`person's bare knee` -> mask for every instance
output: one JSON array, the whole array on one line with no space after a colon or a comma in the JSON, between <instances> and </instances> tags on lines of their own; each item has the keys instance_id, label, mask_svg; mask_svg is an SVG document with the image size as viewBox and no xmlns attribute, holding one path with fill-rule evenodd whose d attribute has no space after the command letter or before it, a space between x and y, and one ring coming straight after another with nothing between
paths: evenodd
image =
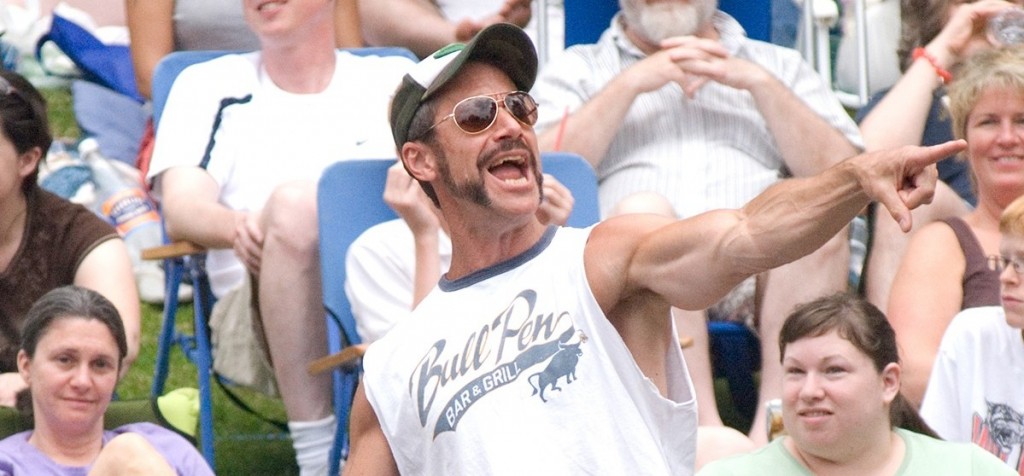
<instances>
[{"instance_id":1,"label":"person's bare knee","mask_svg":"<svg viewBox=\"0 0 1024 476\"><path fill-rule=\"evenodd\" d=\"M161 454L141 435L129 432L120 434L112 439L104 446L89 473L90 476L115 475L174 475L175 472Z\"/></svg>"},{"instance_id":2,"label":"person's bare knee","mask_svg":"<svg viewBox=\"0 0 1024 476\"><path fill-rule=\"evenodd\" d=\"M659 194L652 192L639 192L626 197L613 207L609 214L611 216L638 213L644 213L655 214L675 218L676 214L671 204L666 198Z\"/></svg>"},{"instance_id":3,"label":"person's bare knee","mask_svg":"<svg viewBox=\"0 0 1024 476\"><path fill-rule=\"evenodd\" d=\"M699 471L706 463L723 458L753 451L758 447L752 440L742 433L728 426L699 426L697 432L697 447L695 471Z\"/></svg>"},{"instance_id":4,"label":"person's bare knee","mask_svg":"<svg viewBox=\"0 0 1024 476\"><path fill-rule=\"evenodd\" d=\"M284 184L276 188L269 197L262 213L262 223L265 235L265 240L272 240L280 246L284 246L295 252L308 253L316 250L318 233L315 184L307 181L297 181Z\"/></svg>"}]
</instances>

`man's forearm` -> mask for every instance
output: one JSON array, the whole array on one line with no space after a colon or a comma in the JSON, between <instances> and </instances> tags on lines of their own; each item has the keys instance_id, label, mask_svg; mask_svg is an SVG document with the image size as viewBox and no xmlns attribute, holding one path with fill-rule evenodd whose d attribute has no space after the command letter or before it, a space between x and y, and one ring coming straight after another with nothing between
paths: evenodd
<instances>
[{"instance_id":1,"label":"man's forearm","mask_svg":"<svg viewBox=\"0 0 1024 476\"><path fill-rule=\"evenodd\" d=\"M931 200L937 179L934 163L947 156L959 152L967 145L962 141L952 141L931 147L906 147L862 154L840 163L813 177L785 180L771 187L746 205L742 210L748 221L744 231L752 237L752 241L768 249L784 248L792 255L781 257L785 263L811 252L840 230L871 200L879 201L899 223L903 231L910 231L910 210Z\"/></svg>"},{"instance_id":2,"label":"man's forearm","mask_svg":"<svg viewBox=\"0 0 1024 476\"><path fill-rule=\"evenodd\" d=\"M862 120L860 127L866 148L870 150L907 145L916 145L921 143L931 107L934 91L937 85L937 77L931 65L923 60L914 62L896 84L874 108Z\"/></svg>"},{"instance_id":3,"label":"man's forearm","mask_svg":"<svg viewBox=\"0 0 1024 476\"><path fill-rule=\"evenodd\" d=\"M426 57L445 45L456 41L456 23L445 18L437 7L427 0L359 0L359 9L364 37L368 45L374 46L397 45L409 48L419 57ZM411 18L415 21L394 21L396 14L402 18Z\"/></svg>"},{"instance_id":4,"label":"man's forearm","mask_svg":"<svg viewBox=\"0 0 1024 476\"><path fill-rule=\"evenodd\" d=\"M210 249L227 248L232 248L234 244L235 230L238 212L230 209L218 203L200 202L191 202L187 199L165 199L163 209L166 230L170 238L176 240L187 240Z\"/></svg>"},{"instance_id":5,"label":"man's forearm","mask_svg":"<svg viewBox=\"0 0 1024 476\"><path fill-rule=\"evenodd\" d=\"M620 75L609 83L594 97L563 119L564 123L557 123L538 137L541 151L556 150L575 153L583 157L595 168L599 166L625 118L637 94Z\"/></svg>"},{"instance_id":6,"label":"man's forearm","mask_svg":"<svg viewBox=\"0 0 1024 476\"><path fill-rule=\"evenodd\" d=\"M816 174L839 162L860 152L841 131L828 122L810 107L788 87L777 79L773 77L751 91L755 102L787 165L795 176L808 176Z\"/></svg>"}]
</instances>

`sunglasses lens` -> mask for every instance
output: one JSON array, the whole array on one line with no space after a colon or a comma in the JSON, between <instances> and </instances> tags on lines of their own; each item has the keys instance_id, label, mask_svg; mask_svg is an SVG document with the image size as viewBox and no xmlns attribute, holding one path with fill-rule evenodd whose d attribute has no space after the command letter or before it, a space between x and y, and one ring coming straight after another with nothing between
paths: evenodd
<instances>
[{"instance_id":1,"label":"sunglasses lens","mask_svg":"<svg viewBox=\"0 0 1024 476\"><path fill-rule=\"evenodd\" d=\"M478 133L488 128L493 122L496 116L497 108L497 104L492 98L486 97L474 97L463 101L458 104L453 111L455 121L459 127L468 133Z\"/></svg>"},{"instance_id":2,"label":"sunglasses lens","mask_svg":"<svg viewBox=\"0 0 1024 476\"><path fill-rule=\"evenodd\" d=\"M505 105L509 112L520 121L528 125L534 125L538 119L537 105L533 98L528 94L523 92L517 92L506 95L504 101Z\"/></svg>"}]
</instances>

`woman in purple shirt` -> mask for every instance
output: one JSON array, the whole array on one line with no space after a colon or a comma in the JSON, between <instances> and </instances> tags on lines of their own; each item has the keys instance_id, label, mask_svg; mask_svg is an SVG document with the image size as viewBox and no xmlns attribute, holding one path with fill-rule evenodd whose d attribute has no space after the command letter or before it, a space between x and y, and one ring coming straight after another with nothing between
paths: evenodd
<instances>
[{"instance_id":1,"label":"woman in purple shirt","mask_svg":"<svg viewBox=\"0 0 1024 476\"><path fill-rule=\"evenodd\" d=\"M123 323L114 305L97 292L74 286L66 286L50 291L37 301L28 312L22 334L22 344L17 356L18 371L29 385L27 398L19 397L19 406L31 413L35 429L15 434L0 442L0 475L37 474L70 475L106 474L187 475L213 475L212 471L193 446L175 432L150 423L134 423L106 431L103 426L104 413L111 400L128 347Z\"/></svg>"}]
</instances>

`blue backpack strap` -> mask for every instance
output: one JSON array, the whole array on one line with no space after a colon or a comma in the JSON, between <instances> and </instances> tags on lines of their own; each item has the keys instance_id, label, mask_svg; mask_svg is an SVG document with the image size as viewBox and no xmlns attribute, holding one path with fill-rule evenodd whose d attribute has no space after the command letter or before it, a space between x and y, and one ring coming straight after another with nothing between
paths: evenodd
<instances>
[{"instance_id":1,"label":"blue backpack strap","mask_svg":"<svg viewBox=\"0 0 1024 476\"><path fill-rule=\"evenodd\" d=\"M137 91L133 65L128 47L123 45L106 45L83 27L57 14L53 14L51 29L38 40L35 55L41 66L46 69L42 59L42 46L51 41L67 55L81 71L84 79L104 86L136 100L141 103L145 101ZM48 74L59 76L51 71L47 71Z\"/></svg>"}]
</instances>

